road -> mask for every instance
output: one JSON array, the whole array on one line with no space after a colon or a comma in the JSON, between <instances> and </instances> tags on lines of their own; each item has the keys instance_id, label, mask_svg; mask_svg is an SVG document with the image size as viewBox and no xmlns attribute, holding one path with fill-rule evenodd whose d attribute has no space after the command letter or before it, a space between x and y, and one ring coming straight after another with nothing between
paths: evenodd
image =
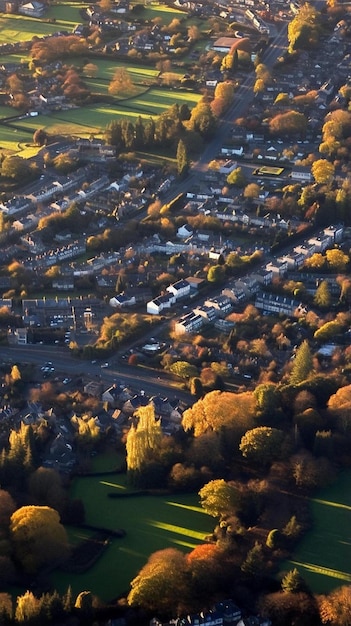
<instances>
[{"instance_id":1,"label":"road","mask_svg":"<svg viewBox=\"0 0 351 626\"><path fill-rule=\"evenodd\" d=\"M81 376L94 380L101 380L106 387L115 383L129 386L137 392L144 390L149 397L156 395L166 396L170 399L176 399L187 404L193 403L194 399L188 392L180 390L175 384L175 380L165 372L148 369L141 366L135 367L118 363L112 358L109 368L101 368L99 361L95 364L85 360L79 360L70 354L69 348L65 347L38 345L40 344L28 344L24 346L1 346L1 360L5 362L23 364L27 363L35 365L39 368L47 361L51 361L56 370L51 377L57 377L61 380L65 377ZM38 375L39 381L42 376Z\"/></svg>"},{"instance_id":2,"label":"road","mask_svg":"<svg viewBox=\"0 0 351 626\"><path fill-rule=\"evenodd\" d=\"M221 119L217 128L215 137L206 147L201 156L193 166L187 177L182 181L177 182L162 199L165 203L170 201L178 194L193 190L197 185L200 175L207 171L209 163L217 157L221 148L226 142L231 135L232 126L237 118L243 117L248 110L250 104L254 98L253 88L256 80L256 73L252 70L238 88L235 93L233 103ZM286 48L288 44L287 33L287 23L282 23L276 35L272 40L268 48L264 53L262 61L267 67L271 69L278 58Z\"/></svg>"}]
</instances>

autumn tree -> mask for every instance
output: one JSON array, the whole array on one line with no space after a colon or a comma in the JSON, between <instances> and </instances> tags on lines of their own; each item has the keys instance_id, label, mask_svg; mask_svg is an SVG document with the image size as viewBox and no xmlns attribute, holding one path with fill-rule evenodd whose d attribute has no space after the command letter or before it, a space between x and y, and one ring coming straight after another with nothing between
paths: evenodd
<instances>
[{"instance_id":1,"label":"autumn tree","mask_svg":"<svg viewBox=\"0 0 351 626\"><path fill-rule=\"evenodd\" d=\"M313 366L312 357L308 341L306 340L301 343L301 344L297 350L296 353L289 379L290 384L296 385L303 381L308 377L312 370Z\"/></svg>"},{"instance_id":2,"label":"autumn tree","mask_svg":"<svg viewBox=\"0 0 351 626\"><path fill-rule=\"evenodd\" d=\"M350 622L351 608L351 585L345 585L333 591L328 595L323 595L318 598L319 611L321 620L323 624L329 624L332 626L349 626Z\"/></svg>"},{"instance_id":3,"label":"autumn tree","mask_svg":"<svg viewBox=\"0 0 351 626\"><path fill-rule=\"evenodd\" d=\"M126 68L120 68L116 69L108 87L108 93L112 95L124 95L130 92L133 86L132 79L130 74Z\"/></svg>"},{"instance_id":4,"label":"autumn tree","mask_svg":"<svg viewBox=\"0 0 351 626\"><path fill-rule=\"evenodd\" d=\"M160 421L156 419L154 407L151 404L144 407L141 407L136 411L135 416L137 420L135 425L134 423L128 432L126 444L127 458L127 468L129 472L140 472L144 464L149 460L151 455L159 448L162 436L162 431Z\"/></svg>"},{"instance_id":5,"label":"autumn tree","mask_svg":"<svg viewBox=\"0 0 351 626\"><path fill-rule=\"evenodd\" d=\"M189 160L187 148L183 140L181 138L178 143L177 150L176 158L177 162L177 169L179 177L184 177L187 175L189 168Z\"/></svg>"},{"instance_id":6,"label":"autumn tree","mask_svg":"<svg viewBox=\"0 0 351 626\"><path fill-rule=\"evenodd\" d=\"M242 455L250 461L264 465L271 463L274 460L280 457L281 453L281 448L284 438L284 432L278 429L269 427L258 427L247 431L241 440L239 448L242 453Z\"/></svg>"},{"instance_id":7,"label":"autumn tree","mask_svg":"<svg viewBox=\"0 0 351 626\"><path fill-rule=\"evenodd\" d=\"M185 430L193 430L196 438L206 432L211 430L219 432L224 428L231 428L242 435L252 425L255 412L255 400L253 394L249 392L234 394L230 392L223 392L216 390L207 394L202 398L193 404L194 405L184 411L182 419L182 425Z\"/></svg>"},{"instance_id":8,"label":"autumn tree","mask_svg":"<svg viewBox=\"0 0 351 626\"><path fill-rule=\"evenodd\" d=\"M68 542L65 529L60 522L59 514L52 508L45 506L35 506L31 505L21 507L11 515L10 530L14 551L16 558L21 564L25 572L33 574L37 572L42 566L64 560L68 553Z\"/></svg>"},{"instance_id":9,"label":"autumn tree","mask_svg":"<svg viewBox=\"0 0 351 626\"><path fill-rule=\"evenodd\" d=\"M331 183L334 177L335 171L335 166L329 161L325 159L318 159L312 163L311 170L313 176L316 182L321 184L326 182L326 184Z\"/></svg>"},{"instance_id":10,"label":"autumn tree","mask_svg":"<svg viewBox=\"0 0 351 626\"><path fill-rule=\"evenodd\" d=\"M149 557L148 561L131 583L131 590L127 599L129 605L143 608L149 611L154 611L177 614L179 607L184 605L188 599L189 593L189 572L185 556L181 551L174 548L170 548L155 552Z\"/></svg>"},{"instance_id":11,"label":"autumn tree","mask_svg":"<svg viewBox=\"0 0 351 626\"><path fill-rule=\"evenodd\" d=\"M347 268L350 260L348 255L341 250L337 248L333 248L326 251L326 258L328 265L333 272L344 272Z\"/></svg>"},{"instance_id":12,"label":"autumn tree","mask_svg":"<svg viewBox=\"0 0 351 626\"><path fill-rule=\"evenodd\" d=\"M238 167L233 170L227 175L227 182L229 185L233 185L238 187L241 188L245 186L246 182L246 178L241 167Z\"/></svg>"},{"instance_id":13,"label":"autumn tree","mask_svg":"<svg viewBox=\"0 0 351 626\"><path fill-rule=\"evenodd\" d=\"M331 296L328 281L324 280L319 285L315 293L314 298L314 302L318 307L323 308L329 308L331 303Z\"/></svg>"},{"instance_id":14,"label":"autumn tree","mask_svg":"<svg viewBox=\"0 0 351 626\"><path fill-rule=\"evenodd\" d=\"M269 123L269 129L271 134L275 134L298 135L305 135L307 128L307 120L306 116L302 113L295 111L286 111L286 112L277 114L276 116L272 117Z\"/></svg>"},{"instance_id":15,"label":"autumn tree","mask_svg":"<svg viewBox=\"0 0 351 626\"><path fill-rule=\"evenodd\" d=\"M33 143L37 146L44 146L46 143L48 139L48 135L46 131L44 129L40 128L33 133Z\"/></svg>"},{"instance_id":16,"label":"autumn tree","mask_svg":"<svg viewBox=\"0 0 351 626\"><path fill-rule=\"evenodd\" d=\"M206 513L214 517L221 517L233 513L238 503L238 490L234 485L222 479L217 479L209 482L200 489L199 494L202 508L204 509Z\"/></svg>"}]
</instances>

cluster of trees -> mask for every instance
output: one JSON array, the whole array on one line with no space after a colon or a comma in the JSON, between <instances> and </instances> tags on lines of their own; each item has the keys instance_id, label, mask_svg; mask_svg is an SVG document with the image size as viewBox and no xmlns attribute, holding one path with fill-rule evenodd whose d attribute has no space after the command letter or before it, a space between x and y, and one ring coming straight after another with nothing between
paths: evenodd
<instances>
[{"instance_id":1,"label":"cluster of trees","mask_svg":"<svg viewBox=\"0 0 351 626\"><path fill-rule=\"evenodd\" d=\"M166 147L173 146L177 147L180 139L186 140L187 135L192 131L204 139L211 139L216 127L216 120L208 103L200 101L191 111L186 103L181 105L175 104L155 119L151 118L147 120L139 117L134 124L130 119L112 121L106 129L105 134L106 141L110 144L116 146L118 152L128 151L143 148Z\"/></svg>"},{"instance_id":2,"label":"cluster of trees","mask_svg":"<svg viewBox=\"0 0 351 626\"><path fill-rule=\"evenodd\" d=\"M300 7L298 12L291 22L289 22L288 31L289 51L292 52L302 49L309 49L317 47L322 30L323 22L321 13L313 6L307 2Z\"/></svg>"}]
</instances>

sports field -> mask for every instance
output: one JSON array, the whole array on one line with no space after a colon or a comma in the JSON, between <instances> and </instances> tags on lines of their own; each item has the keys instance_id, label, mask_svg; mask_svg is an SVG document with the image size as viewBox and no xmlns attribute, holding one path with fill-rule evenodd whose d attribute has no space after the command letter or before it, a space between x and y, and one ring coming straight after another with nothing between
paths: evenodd
<instances>
[{"instance_id":1,"label":"sports field","mask_svg":"<svg viewBox=\"0 0 351 626\"><path fill-rule=\"evenodd\" d=\"M124 528L127 536L120 539L114 539L105 552L93 567L83 574L54 573L53 583L62 594L70 584L74 593L89 589L106 602L129 590L129 584L144 564L151 553L158 550L171 547L185 551L189 551L202 542L205 536L213 530L214 520L204 513L199 504L198 495L141 496L133 498L112 499L107 496L112 492L123 493L126 489L125 476L117 474L75 479L71 492L72 497L82 499L86 509L86 523L113 529ZM70 529L70 540L75 543L86 534L77 529Z\"/></svg>"},{"instance_id":2,"label":"sports field","mask_svg":"<svg viewBox=\"0 0 351 626\"><path fill-rule=\"evenodd\" d=\"M309 531L300 543L292 558L283 564L281 571L286 571L296 567L311 588L314 593L326 593L337 587L351 584L351 471L344 471L336 484L318 493L311 501L313 520L313 529Z\"/></svg>"}]
</instances>

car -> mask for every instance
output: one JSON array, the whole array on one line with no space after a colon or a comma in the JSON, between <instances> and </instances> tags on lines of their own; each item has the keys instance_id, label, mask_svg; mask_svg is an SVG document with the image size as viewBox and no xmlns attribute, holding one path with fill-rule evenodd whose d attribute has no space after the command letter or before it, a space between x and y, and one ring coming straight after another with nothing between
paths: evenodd
<instances>
[{"instance_id":1,"label":"car","mask_svg":"<svg viewBox=\"0 0 351 626\"><path fill-rule=\"evenodd\" d=\"M70 383L71 382L71 378L67 377L65 378L64 378L62 382L64 383L62 384L66 384L65 385Z\"/></svg>"},{"instance_id":2,"label":"car","mask_svg":"<svg viewBox=\"0 0 351 626\"><path fill-rule=\"evenodd\" d=\"M96 364L97 361L96 360L92 360L91 363L92 364Z\"/></svg>"},{"instance_id":3,"label":"car","mask_svg":"<svg viewBox=\"0 0 351 626\"><path fill-rule=\"evenodd\" d=\"M101 368L105 368L109 367L109 363L108 362L104 362L106 363L101 364Z\"/></svg>"}]
</instances>

